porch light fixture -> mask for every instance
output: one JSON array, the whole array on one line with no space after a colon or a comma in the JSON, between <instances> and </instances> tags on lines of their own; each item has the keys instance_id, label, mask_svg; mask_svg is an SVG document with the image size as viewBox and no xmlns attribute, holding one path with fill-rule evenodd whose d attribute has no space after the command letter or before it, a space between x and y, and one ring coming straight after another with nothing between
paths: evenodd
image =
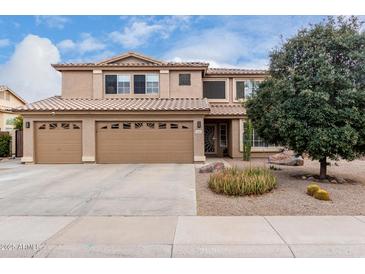
<instances>
[{"instance_id":1,"label":"porch light fixture","mask_svg":"<svg viewBox=\"0 0 365 274\"><path fill-rule=\"evenodd\" d=\"M200 129L201 127L201 121L197 121L197 128Z\"/></svg>"},{"instance_id":2,"label":"porch light fixture","mask_svg":"<svg viewBox=\"0 0 365 274\"><path fill-rule=\"evenodd\" d=\"M30 128L30 122L28 120L25 124L26 129L27 128Z\"/></svg>"}]
</instances>

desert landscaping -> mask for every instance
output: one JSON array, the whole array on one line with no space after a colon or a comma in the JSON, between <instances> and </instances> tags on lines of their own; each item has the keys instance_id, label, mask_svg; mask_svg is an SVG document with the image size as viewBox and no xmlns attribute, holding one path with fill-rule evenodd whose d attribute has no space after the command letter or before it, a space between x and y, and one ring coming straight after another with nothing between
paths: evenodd
<instances>
[{"instance_id":1,"label":"desert landscaping","mask_svg":"<svg viewBox=\"0 0 365 274\"><path fill-rule=\"evenodd\" d=\"M328 176L337 178L342 182L344 178L347 182L339 183L331 183L327 180L320 181L310 177L309 175L314 175L319 173L319 162L305 159L303 166L286 166L269 164L266 158L243 161L239 159L224 158L225 165L234 166L241 168L256 167L266 167L275 166L278 170L270 170L277 178L277 187L268 193L256 196L230 196L214 193L208 186L208 180L211 173L200 173L197 167L196 174L197 207L198 215L219 215L223 216L230 215L242 216L247 215L353 215L365 215L365 160L355 160L350 162L342 160L338 161L330 161L328 168ZM331 201L324 201L318 200L306 194L306 188L312 182L316 182L322 188L329 192Z\"/></svg>"}]
</instances>

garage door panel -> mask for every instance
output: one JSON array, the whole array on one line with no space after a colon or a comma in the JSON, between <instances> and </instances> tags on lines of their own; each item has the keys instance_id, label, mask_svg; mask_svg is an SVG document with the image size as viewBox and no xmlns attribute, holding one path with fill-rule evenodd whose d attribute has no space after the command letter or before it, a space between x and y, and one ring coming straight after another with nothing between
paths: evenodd
<instances>
[{"instance_id":1,"label":"garage door panel","mask_svg":"<svg viewBox=\"0 0 365 274\"><path fill-rule=\"evenodd\" d=\"M35 141L36 163L81 163L82 153L82 137L81 122L67 122L63 121L61 122L37 122L35 125Z\"/></svg>"},{"instance_id":2,"label":"garage door panel","mask_svg":"<svg viewBox=\"0 0 365 274\"><path fill-rule=\"evenodd\" d=\"M97 131L97 161L100 163L191 163L193 160L193 141L192 122L138 122L137 126L135 122L101 122L96 125ZM123 125L131 126L127 129L123 128ZM165 127L160 130L159 125ZM178 127L173 129L169 126Z\"/></svg>"}]
</instances>

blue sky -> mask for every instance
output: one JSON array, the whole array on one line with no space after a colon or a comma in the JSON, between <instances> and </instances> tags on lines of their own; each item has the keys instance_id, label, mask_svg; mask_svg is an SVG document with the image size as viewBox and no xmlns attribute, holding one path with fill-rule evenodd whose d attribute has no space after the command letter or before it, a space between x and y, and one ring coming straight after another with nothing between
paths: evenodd
<instances>
[{"instance_id":1,"label":"blue sky","mask_svg":"<svg viewBox=\"0 0 365 274\"><path fill-rule=\"evenodd\" d=\"M136 51L159 59L177 61L186 60L209 61L211 66L226 67L263 68L267 67L269 53L272 48L280 44L281 36L285 39L293 35L302 27L321 21L325 17L317 16L0 16L0 80L0 84L7 84L26 99L31 101L60 93L60 76L50 67L50 63L67 62L88 62L97 61L127 51Z\"/></svg>"}]
</instances>

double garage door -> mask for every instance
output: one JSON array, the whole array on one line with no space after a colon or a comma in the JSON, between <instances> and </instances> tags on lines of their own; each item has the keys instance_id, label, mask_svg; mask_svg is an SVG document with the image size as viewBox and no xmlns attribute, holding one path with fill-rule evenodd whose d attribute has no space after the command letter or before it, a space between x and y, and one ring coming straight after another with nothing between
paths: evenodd
<instances>
[{"instance_id":1,"label":"double garage door","mask_svg":"<svg viewBox=\"0 0 365 274\"><path fill-rule=\"evenodd\" d=\"M193 122L149 121L134 122L126 121L114 122L96 122L96 159L97 163L193 163ZM35 125L35 154L37 163L82 163L82 122L63 122L37 122Z\"/></svg>"}]
</instances>

